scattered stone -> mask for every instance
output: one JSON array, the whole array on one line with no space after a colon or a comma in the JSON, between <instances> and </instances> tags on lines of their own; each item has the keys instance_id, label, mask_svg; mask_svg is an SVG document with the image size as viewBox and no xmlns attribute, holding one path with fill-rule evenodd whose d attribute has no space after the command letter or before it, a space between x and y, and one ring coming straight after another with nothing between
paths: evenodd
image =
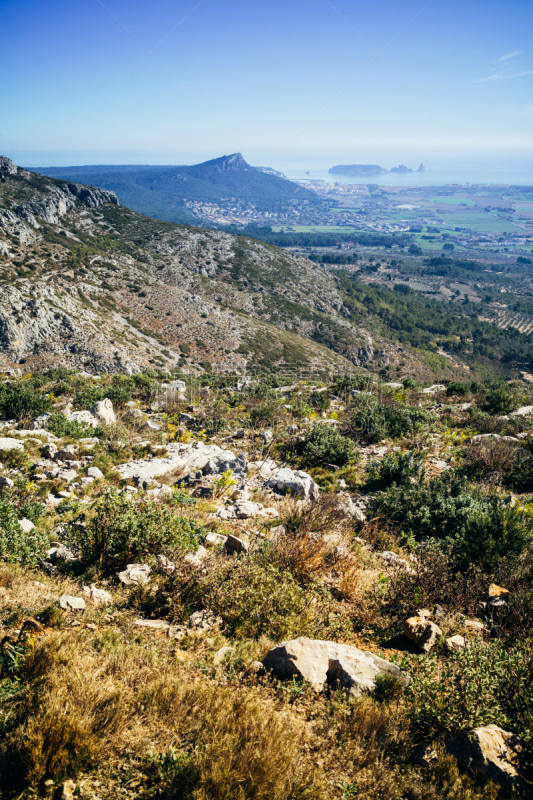
<instances>
[{"instance_id":1,"label":"scattered stone","mask_svg":"<svg viewBox=\"0 0 533 800\"><path fill-rule=\"evenodd\" d=\"M419 647L424 653L429 653L432 648L442 634L441 630L436 623L430 621L425 618L419 616L415 616L405 621L403 627L405 635Z\"/></svg>"},{"instance_id":2,"label":"scattered stone","mask_svg":"<svg viewBox=\"0 0 533 800\"><path fill-rule=\"evenodd\" d=\"M467 647L467 642L466 638L458 634L451 637L446 640L446 644L449 650L452 651L461 650Z\"/></svg>"},{"instance_id":3,"label":"scattered stone","mask_svg":"<svg viewBox=\"0 0 533 800\"><path fill-rule=\"evenodd\" d=\"M72 611L85 610L86 606L84 599L72 596L62 595L59 599L59 604L61 608L65 610Z\"/></svg>"},{"instance_id":4,"label":"scattered stone","mask_svg":"<svg viewBox=\"0 0 533 800\"><path fill-rule=\"evenodd\" d=\"M226 540L225 544L225 548L227 552L231 554L236 553L248 553L249 549L249 543L237 537L232 534L229 534Z\"/></svg>"},{"instance_id":5,"label":"scattered stone","mask_svg":"<svg viewBox=\"0 0 533 800\"><path fill-rule=\"evenodd\" d=\"M209 609L204 609L206 610L197 611L193 613L187 622L187 627L197 633L200 633L211 629L215 627L221 627L223 623L222 619Z\"/></svg>"},{"instance_id":6,"label":"scattered stone","mask_svg":"<svg viewBox=\"0 0 533 800\"><path fill-rule=\"evenodd\" d=\"M106 398L95 403L91 410L92 415L96 418L98 424L106 426L116 422L116 417L113 408L113 404L109 398Z\"/></svg>"},{"instance_id":7,"label":"scattered stone","mask_svg":"<svg viewBox=\"0 0 533 800\"><path fill-rule=\"evenodd\" d=\"M213 547L214 546L221 546L225 545L228 537L224 535L211 532L207 534L204 541L204 545Z\"/></svg>"},{"instance_id":8,"label":"scattered stone","mask_svg":"<svg viewBox=\"0 0 533 800\"><path fill-rule=\"evenodd\" d=\"M76 470L72 469L60 469L55 477L60 480L67 482L65 483L70 483L77 478L77 474Z\"/></svg>"},{"instance_id":9,"label":"scattered stone","mask_svg":"<svg viewBox=\"0 0 533 800\"><path fill-rule=\"evenodd\" d=\"M154 567L154 572L161 574L170 575L174 573L176 569L175 563L170 561L167 557L162 554L156 555L156 561Z\"/></svg>"},{"instance_id":10,"label":"scattered stone","mask_svg":"<svg viewBox=\"0 0 533 800\"><path fill-rule=\"evenodd\" d=\"M49 412L45 412L45 413L37 417L28 425L28 429L33 431L41 429L45 429L48 419L53 415Z\"/></svg>"},{"instance_id":11,"label":"scattered stone","mask_svg":"<svg viewBox=\"0 0 533 800\"><path fill-rule=\"evenodd\" d=\"M48 557L50 561L54 562L58 560L62 559L66 561L72 561L76 560L76 557L72 551L66 547L60 544L52 547L48 552Z\"/></svg>"},{"instance_id":12,"label":"scattered stone","mask_svg":"<svg viewBox=\"0 0 533 800\"><path fill-rule=\"evenodd\" d=\"M487 630L484 624L478 621L474 620L465 620L464 625L471 630L481 634L488 631Z\"/></svg>"},{"instance_id":13,"label":"scattered stone","mask_svg":"<svg viewBox=\"0 0 533 800\"><path fill-rule=\"evenodd\" d=\"M529 768L526 749L516 735L505 731L496 725L492 724L485 727L481 727L469 732L463 732L454 737L447 745L447 751L456 758L464 767L480 774L485 778L492 781L509 793L513 792L520 798L531 798L531 784L533 777Z\"/></svg>"},{"instance_id":14,"label":"scattered stone","mask_svg":"<svg viewBox=\"0 0 533 800\"><path fill-rule=\"evenodd\" d=\"M57 452L58 452L58 448L56 444L52 442L47 442L42 448L42 453L45 458L50 459L54 459Z\"/></svg>"},{"instance_id":15,"label":"scattered stone","mask_svg":"<svg viewBox=\"0 0 533 800\"><path fill-rule=\"evenodd\" d=\"M277 469L270 479L267 480L264 485L282 494L291 493L304 499L311 499L316 500L319 496L320 491L318 486L312 478L306 472L299 470L292 470L288 468Z\"/></svg>"},{"instance_id":16,"label":"scattered stone","mask_svg":"<svg viewBox=\"0 0 533 800\"><path fill-rule=\"evenodd\" d=\"M99 588L98 589L94 583L87 586L83 587L82 592L92 604L99 606L107 606L112 604L112 597L110 593L103 589Z\"/></svg>"},{"instance_id":17,"label":"scattered stone","mask_svg":"<svg viewBox=\"0 0 533 800\"><path fill-rule=\"evenodd\" d=\"M155 620L137 619L134 623L135 626L143 627L155 630L167 630L170 628L170 624L166 621L162 620Z\"/></svg>"},{"instance_id":18,"label":"scattered stone","mask_svg":"<svg viewBox=\"0 0 533 800\"><path fill-rule=\"evenodd\" d=\"M390 551L384 551L377 554L384 560L388 567L398 570L403 569L410 574L414 574L414 571L411 566L407 560L402 558L396 554Z\"/></svg>"},{"instance_id":19,"label":"scattered stone","mask_svg":"<svg viewBox=\"0 0 533 800\"><path fill-rule=\"evenodd\" d=\"M97 630L97 625L93 623L86 623L85 627L90 630L95 631Z\"/></svg>"},{"instance_id":20,"label":"scattered stone","mask_svg":"<svg viewBox=\"0 0 533 800\"><path fill-rule=\"evenodd\" d=\"M290 679L294 677L308 681L317 692L324 690L327 684L339 688L344 688L355 694L371 690L375 687L375 678L379 675L392 675L405 685L410 680L397 666L369 652L364 652L352 646L328 641L314 640L302 637L289 641L283 642L271 649L263 660L264 667L273 672L279 679Z\"/></svg>"},{"instance_id":21,"label":"scattered stone","mask_svg":"<svg viewBox=\"0 0 533 800\"><path fill-rule=\"evenodd\" d=\"M69 413L66 417L71 421L76 421L82 424L85 423L90 427L95 428L98 426L98 421L94 415L90 411L86 410L82 410Z\"/></svg>"},{"instance_id":22,"label":"scattered stone","mask_svg":"<svg viewBox=\"0 0 533 800\"><path fill-rule=\"evenodd\" d=\"M13 488L14 486L14 482L13 480L9 478L4 476L0 476L0 488Z\"/></svg>"},{"instance_id":23,"label":"scattered stone","mask_svg":"<svg viewBox=\"0 0 533 800\"><path fill-rule=\"evenodd\" d=\"M121 582L126 585L140 585L145 584L148 582L151 569L147 564L128 564L126 569L123 571L118 573L118 577Z\"/></svg>"},{"instance_id":24,"label":"scattered stone","mask_svg":"<svg viewBox=\"0 0 533 800\"><path fill-rule=\"evenodd\" d=\"M24 449L24 443L18 440L11 438L0 438L0 451L4 451L17 450L22 452Z\"/></svg>"}]
</instances>

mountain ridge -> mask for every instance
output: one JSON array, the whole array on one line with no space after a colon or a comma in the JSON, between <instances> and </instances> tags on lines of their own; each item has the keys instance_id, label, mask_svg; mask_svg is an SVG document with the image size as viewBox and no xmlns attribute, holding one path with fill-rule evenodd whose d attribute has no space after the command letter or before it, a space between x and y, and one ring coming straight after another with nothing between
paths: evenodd
<instances>
[{"instance_id":1,"label":"mountain ridge","mask_svg":"<svg viewBox=\"0 0 533 800\"><path fill-rule=\"evenodd\" d=\"M262 242L218 231L166 223L145 217L119 204L114 193L58 180L23 170L4 158L0 163L0 279L4 287L0 301L0 369L23 368L30 371L63 364L94 372L139 371L152 364L189 370L245 371L287 367L326 369L337 373L371 361L387 363L395 351L383 356L381 345L363 328L352 322L334 276L321 266Z\"/></svg>"},{"instance_id":2,"label":"mountain ridge","mask_svg":"<svg viewBox=\"0 0 533 800\"><path fill-rule=\"evenodd\" d=\"M248 164L239 152L190 166L155 166L141 165L136 169L130 165L110 165L102 167L98 171L96 167L58 167L42 168L40 174L60 180L69 180L91 184L116 193L121 203L139 212L159 219L186 224L199 224L185 203L196 202L242 202L264 210L272 210L295 199L316 203L321 202L315 193L263 168L257 168Z\"/></svg>"}]
</instances>

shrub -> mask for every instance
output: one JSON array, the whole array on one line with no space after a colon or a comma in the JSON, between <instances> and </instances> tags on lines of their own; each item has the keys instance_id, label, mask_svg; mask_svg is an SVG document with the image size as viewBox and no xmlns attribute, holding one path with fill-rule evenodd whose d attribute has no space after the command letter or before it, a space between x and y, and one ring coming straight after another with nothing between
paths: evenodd
<instances>
[{"instance_id":1,"label":"shrub","mask_svg":"<svg viewBox=\"0 0 533 800\"><path fill-rule=\"evenodd\" d=\"M412 452L388 453L380 460L370 460L367 469L367 487L372 490L383 489L391 485L404 485L422 481L424 474L424 461L423 457Z\"/></svg>"},{"instance_id":2,"label":"shrub","mask_svg":"<svg viewBox=\"0 0 533 800\"><path fill-rule=\"evenodd\" d=\"M318 466L329 464L333 464L337 466L343 466L354 461L359 454L351 440L343 435L331 426L320 423L311 428L300 448L303 465Z\"/></svg>"},{"instance_id":3,"label":"shrub","mask_svg":"<svg viewBox=\"0 0 533 800\"><path fill-rule=\"evenodd\" d=\"M486 398L486 410L494 414L504 414L516 410L520 404L519 398L510 391L508 387L500 387L487 393Z\"/></svg>"},{"instance_id":4,"label":"shrub","mask_svg":"<svg viewBox=\"0 0 533 800\"><path fill-rule=\"evenodd\" d=\"M452 382L447 386L446 393L449 396L455 395L464 396L470 393L471 389L470 384L462 382Z\"/></svg>"},{"instance_id":5,"label":"shrub","mask_svg":"<svg viewBox=\"0 0 533 800\"><path fill-rule=\"evenodd\" d=\"M413 729L420 738L428 736L446 739L462 731L494 723L517 734L530 746L533 740L533 643L530 639L516 647L507 649L498 641L489 646L482 642L475 642L463 650L449 654L444 668L438 666L435 657L416 657L409 660L409 666L404 665L414 679L407 692L411 703L410 715Z\"/></svg>"},{"instance_id":6,"label":"shrub","mask_svg":"<svg viewBox=\"0 0 533 800\"><path fill-rule=\"evenodd\" d=\"M26 417L35 417L40 415L47 411L49 407L49 399L39 395L33 388L21 386L5 387L0 384L0 417L8 419L18 419Z\"/></svg>"},{"instance_id":7,"label":"shrub","mask_svg":"<svg viewBox=\"0 0 533 800\"><path fill-rule=\"evenodd\" d=\"M57 436L61 437L82 438L88 437L92 432L92 428L86 423L80 422L77 420L70 420L62 413L57 413L50 416L46 422L46 429Z\"/></svg>"},{"instance_id":8,"label":"shrub","mask_svg":"<svg viewBox=\"0 0 533 800\"><path fill-rule=\"evenodd\" d=\"M386 438L394 439L411 436L417 433L430 423L431 415L423 409L394 403L381 404L375 397L360 395L354 398L354 407L345 432L352 437L363 438L370 442L378 442Z\"/></svg>"},{"instance_id":9,"label":"shrub","mask_svg":"<svg viewBox=\"0 0 533 800\"><path fill-rule=\"evenodd\" d=\"M415 486L394 486L371 500L367 511L369 518L381 518L395 523L405 540L418 541L426 538L439 540L451 548L451 552L459 557L457 569L465 568L471 563L481 563L490 570L502 559L514 560L520 556L531 539L531 521L525 512L517 506L507 506L498 495L485 495L468 485L464 478L450 471L426 484Z\"/></svg>"},{"instance_id":10,"label":"shrub","mask_svg":"<svg viewBox=\"0 0 533 800\"><path fill-rule=\"evenodd\" d=\"M28 534L23 531L19 523L18 516L13 506L7 498L1 498L0 503L0 555L5 561L12 562L19 561L25 564L34 564L45 555L49 547L49 542L47 537L35 529Z\"/></svg>"},{"instance_id":11,"label":"shrub","mask_svg":"<svg viewBox=\"0 0 533 800\"><path fill-rule=\"evenodd\" d=\"M174 547L189 549L195 549L207 531L187 518L175 515L169 507L153 503L136 503L129 499L126 494L120 494L115 490L110 490L96 501L94 508L94 516L87 520L82 516L68 526L66 539L70 545L79 551L83 560L88 564L95 564L106 574L124 566L129 562L134 562L169 550Z\"/></svg>"}]
</instances>

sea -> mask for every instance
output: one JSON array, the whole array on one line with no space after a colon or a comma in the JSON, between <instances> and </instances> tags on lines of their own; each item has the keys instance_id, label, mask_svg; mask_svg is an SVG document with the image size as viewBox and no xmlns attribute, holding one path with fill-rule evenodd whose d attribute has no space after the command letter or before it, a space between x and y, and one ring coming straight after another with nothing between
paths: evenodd
<instances>
[{"instance_id":1,"label":"sea","mask_svg":"<svg viewBox=\"0 0 533 800\"><path fill-rule=\"evenodd\" d=\"M473 185L533 185L533 153L515 155L496 152L480 158L460 156L415 157L411 154L403 158L397 156L394 162L391 158L378 155L371 160L362 160L356 153L348 160L329 160L329 164L309 158L306 164L303 160L285 162L281 159L273 161L271 166L280 171L290 180L299 181L323 181L331 183L375 184L385 186L433 186L456 185L464 186ZM381 175L361 176L348 176L328 173L329 167L338 164L377 164L386 169L403 164L415 171L408 173L389 173ZM425 171L418 172L419 163L424 163Z\"/></svg>"}]
</instances>

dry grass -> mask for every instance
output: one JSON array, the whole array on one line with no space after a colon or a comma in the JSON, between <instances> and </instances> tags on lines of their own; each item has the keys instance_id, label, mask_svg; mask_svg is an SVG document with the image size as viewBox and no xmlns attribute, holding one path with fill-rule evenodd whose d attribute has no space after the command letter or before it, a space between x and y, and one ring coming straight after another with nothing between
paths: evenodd
<instances>
[{"instance_id":1,"label":"dry grass","mask_svg":"<svg viewBox=\"0 0 533 800\"><path fill-rule=\"evenodd\" d=\"M305 726L293 717L273 708L271 703L261 701L254 689L221 687L200 677L190 666L172 657L169 644L126 643L118 633L109 632L93 638L87 632L79 634L65 633L51 635L27 655L24 674L31 687L17 709L18 719L3 746L1 772L5 789L23 781L35 785L49 776L71 776L82 768L109 765L124 752L134 752L137 757L145 760L149 750L163 753L171 747L190 756L195 775L195 798L227 798L324 798L323 781L304 752ZM171 790L179 775L159 776Z\"/></svg>"}]
</instances>

